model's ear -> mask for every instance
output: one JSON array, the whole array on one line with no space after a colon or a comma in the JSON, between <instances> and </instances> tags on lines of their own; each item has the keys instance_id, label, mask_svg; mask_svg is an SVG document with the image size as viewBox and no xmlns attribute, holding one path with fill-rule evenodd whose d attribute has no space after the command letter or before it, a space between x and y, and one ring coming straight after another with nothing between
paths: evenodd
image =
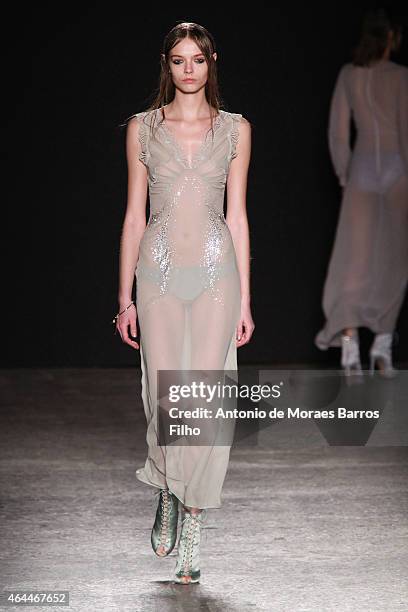
<instances>
[{"instance_id":1,"label":"model's ear","mask_svg":"<svg viewBox=\"0 0 408 612\"><path fill-rule=\"evenodd\" d=\"M217 59L217 53L215 52L214 51L213 56L214 61L218 60Z\"/></svg>"}]
</instances>

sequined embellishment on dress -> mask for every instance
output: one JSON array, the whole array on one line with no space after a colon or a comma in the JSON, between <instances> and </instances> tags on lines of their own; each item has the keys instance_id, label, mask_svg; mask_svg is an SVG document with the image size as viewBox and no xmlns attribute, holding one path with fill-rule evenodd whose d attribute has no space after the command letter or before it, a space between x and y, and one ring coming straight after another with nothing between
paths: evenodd
<instances>
[{"instance_id":1,"label":"sequined embellishment on dress","mask_svg":"<svg viewBox=\"0 0 408 612\"><path fill-rule=\"evenodd\" d=\"M201 264L206 271L206 277L207 281L206 286L209 290L216 301L223 305L222 294L216 284L220 277L219 272L220 261L223 253L223 244L225 240L225 231L226 225L223 213L216 212L211 205L207 204L208 212L208 220L205 232L204 250Z\"/></svg>"},{"instance_id":2,"label":"sequined embellishment on dress","mask_svg":"<svg viewBox=\"0 0 408 612\"><path fill-rule=\"evenodd\" d=\"M176 251L171 246L171 242L169 236L169 222L173 215L173 209L178 206L179 199L184 189L184 185L181 185L173 195L168 203L159 212L155 213L151 216L153 223L157 222L161 217L165 216L164 220L161 222L161 226L157 231L152 248L153 261L159 266L160 274L160 295L166 294L170 275L173 265L173 259Z\"/></svg>"},{"instance_id":3,"label":"sequined embellishment on dress","mask_svg":"<svg viewBox=\"0 0 408 612\"><path fill-rule=\"evenodd\" d=\"M147 163L151 215L140 245L138 271L140 294L144 296L144 305L157 303L168 292L187 300L196 298L205 290L221 307L229 303L229 292L239 290L239 280L233 241L223 213L224 194L230 161L236 156L236 146L238 142L238 126L242 115L220 111L214 119L213 131L209 128L190 159L181 143L167 126L161 115L161 108L141 114L140 138L142 146L141 160ZM147 284L143 286L143 278Z\"/></svg>"}]
</instances>

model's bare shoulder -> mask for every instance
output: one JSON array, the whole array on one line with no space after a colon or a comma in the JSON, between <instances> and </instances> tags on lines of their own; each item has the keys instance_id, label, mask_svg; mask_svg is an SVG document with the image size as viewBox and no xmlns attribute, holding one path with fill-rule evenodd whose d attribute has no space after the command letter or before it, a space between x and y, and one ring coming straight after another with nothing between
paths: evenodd
<instances>
[{"instance_id":1,"label":"model's bare shoulder","mask_svg":"<svg viewBox=\"0 0 408 612\"><path fill-rule=\"evenodd\" d=\"M250 133L252 127L251 123L247 118L242 115L241 114L240 125L241 126L243 126L240 129L249 131Z\"/></svg>"},{"instance_id":2,"label":"model's bare shoulder","mask_svg":"<svg viewBox=\"0 0 408 612\"><path fill-rule=\"evenodd\" d=\"M249 129L251 125L249 121L240 113L235 113L231 112L227 114L229 114L232 120L236 123L239 128L241 128L241 126L247 126L243 128L245 129Z\"/></svg>"},{"instance_id":3,"label":"model's bare shoulder","mask_svg":"<svg viewBox=\"0 0 408 612\"><path fill-rule=\"evenodd\" d=\"M143 120L146 113L145 111L141 111L143 112L139 112L135 113L129 117L128 122L128 124L133 123L133 124L138 123L139 123Z\"/></svg>"},{"instance_id":4,"label":"model's bare shoulder","mask_svg":"<svg viewBox=\"0 0 408 612\"><path fill-rule=\"evenodd\" d=\"M127 145L128 155L135 155L146 167L150 158L148 143L148 122L145 118L150 115L146 110L141 112L137 113L129 118L127 126Z\"/></svg>"},{"instance_id":5,"label":"model's bare shoulder","mask_svg":"<svg viewBox=\"0 0 408 612\"><path fill-rule=\"evenodd\" d=\"M240 130L241 132L241 126L244 126L243 130L244 129L250 129L251 124L250 123L241 113L227 112L225 110L225 116L227 116L230 120L231 124L233 125L235 130Z\"/></svg>"},{"instance_id":6,"label":"model's bare shoulder","mask_svg":"<svg viewBox=\"0 0 408 612\"><path fill-rule=\"evenodd\" d=\"M239 156L243 163L247 163L250 157L251 145L251 123L240 113L228 113L230 119L231 125L230 139L231 145L229 157L230 161Z\"/></svg>"},{"instance_id":7,"label":"model's bare shoulder","mask_svg":"<svg viewBox=\"0 0 408 612\"><path fill-rule=\"evenodd\" d=\"M252 126L250 121L245 117L241 114L238 114L239 120L238 119L238 124L239 140L241 140L241 142L250 141L251 139Z\"/></svg>"},{"instance_id":8,"label":"model's bare shoulder","mask_svg":"<svg viewBox=\"0 0 408 612\"><path fill-rule=\"evenodd\" d=\"M127 122L127 137L128 141L136 143L138 142L139 136L140 125L142 117L141 118L141 113L137 113L130 117Z\"/></svg>"}]
</instances>

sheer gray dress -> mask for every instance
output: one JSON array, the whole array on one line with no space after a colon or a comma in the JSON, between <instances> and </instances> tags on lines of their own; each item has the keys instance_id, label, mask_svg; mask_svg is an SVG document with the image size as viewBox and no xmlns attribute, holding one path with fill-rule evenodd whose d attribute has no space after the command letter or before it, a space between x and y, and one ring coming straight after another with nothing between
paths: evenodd
<instances>
[{"instance_id":1,"label":"sheer gray dress","mask_svg":"<svg viewBox=\"0 0 408 612\"><path fill-rule=\"evenodd\" d=\"M322 307L326 318L324 326L315 336L315 343L319 349L325 350L330 346L341 346L341 332L346 327L366 327L375 333L392 333L404 298L408 277L408 68L388 60L382 60L369 67L359 67L349 63L343 65L338 75L331 102L328 131L329 147L334 168L340 183L344 188L337 228L324 286ZM351 116L357 129L355 147L351 150L349 140Z\"/></svg>"},{"instance_id":2,"label":"sheer gray dress","mask_svg":"<svg viewBox=\"0 0 408 612\"><path fill-rule=\"evenodd\" d=\"M139 124L140 158L147 168L150 205L150 217L141 241L136 272L136 301L140 331L140 349L142 380L142 397L147 423L148 455L144 466L135 471L139 480L154 487L167 488L187 506L203 508L217 508L221 506L221 492L229 461L230 446L159 445L157 416L157 370L237 370L236 328L240 315L240 280L232 237L224 217L224 194L231 161L236 157L241 115L221 110L214 120L213 131L209 130L190 159L183 145L167 125L160 108L139 113L135 117Z\"/></svg>"}]
</instances>

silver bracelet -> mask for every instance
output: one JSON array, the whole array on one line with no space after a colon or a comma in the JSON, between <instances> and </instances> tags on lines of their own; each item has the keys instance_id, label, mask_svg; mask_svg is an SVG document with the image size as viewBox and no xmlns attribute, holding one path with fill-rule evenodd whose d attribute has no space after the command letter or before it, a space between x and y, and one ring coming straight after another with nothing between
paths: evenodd
<instances>
[{"instance_id":1,"label":"silver bracelet","mask_svg":"<svg viewBox=\"0 0 408 612\"><path fill-rule=\"evenodd\" d=\"M128 310L133 303L134 305L134 303L133 299L125 309L120 312L117 313L113 319L112 322L114 325L117 321L118 317Z\"/></svg>"}]
</instances>

